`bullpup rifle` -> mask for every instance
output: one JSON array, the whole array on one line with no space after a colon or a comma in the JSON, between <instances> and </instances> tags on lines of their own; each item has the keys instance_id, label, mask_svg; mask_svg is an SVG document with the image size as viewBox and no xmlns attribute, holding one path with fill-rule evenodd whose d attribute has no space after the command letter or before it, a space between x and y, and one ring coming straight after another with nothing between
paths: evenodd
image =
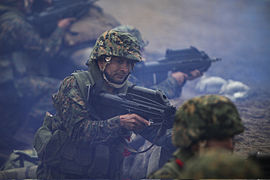
<instances>
[{"instance_id":1,"label":"bullpup rifle","mask_svg":"<svg viewBox=\"0 0 270 180\"><path fill-rule=\"evenodd\" d=\"M215 58L211 59L204 51L200 51L196 48L191 46L190 48L185 49L175 50L167 49L166 52L165 59L160 60L156 61L144 62L137 63L134 69L133 74L138 80L138 81L142 82L147 86L158 84L167 78L169 73L178 71L183 72L189 75L191 71L196 69L202 72L206 72L210 67L213 62L220 61L220 58Z\"/></svg>"},{"instance_id":2,"label":"bullpup rifle","mask_svg":"<svg viewBox=\"0 0 270 180\"><path fill-rule=\"evenodd\" d=\"M111 112L110 115L111 117L124 114L130 113L134 113L139 115L149 121L150 121L151 126L156 126L160 127L160 132L164 132L164 130L172 127L174 119L174 115L176 111L176 108L170 104L166 96L162 92L158 90L154 90L134 85L134 86L129 87L126 93L118 94L115 95L103 92L96 93L95 90L89 90L88 99L89 103L96 107L102 107Z\"/></svg>"}]
</instances>

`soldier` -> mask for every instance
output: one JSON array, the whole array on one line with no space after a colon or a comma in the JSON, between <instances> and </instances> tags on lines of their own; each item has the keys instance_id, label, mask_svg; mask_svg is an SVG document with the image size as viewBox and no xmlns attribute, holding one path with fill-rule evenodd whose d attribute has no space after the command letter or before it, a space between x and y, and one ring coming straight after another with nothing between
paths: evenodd
<instances>
[{"instance_id":1,"label":"soldier","mask_svg":"<svg viewBox=\"0 0 270 180\"><path fill-rule=\"evenodd\" d=\"M89 103L88 89L97 88L101 90L112 94L125 92L131 84L127 79L135 63L142 60L140 48L137 39L128 33L112 30L105 32L98 38L87 62L88 67L88 71L79 71L64 79L57 93L53 97L53 101L56 111L56 115L51 115L47 113L43 125L37 132L35 136L34 145L41 162L37 170L37 174L38 178L48 179L59 178L112 178L119 179L121 167L125 150L123 139L130 136L131 131L135 131L150 139L155 135L143 130L149 126L149 122L136 114L126 114L113 117L109 114L109 109L97 107Z\"/></svg>"},{"instance_id":2,"label":"soldier","mask_svg":"<svg viewBox=\"0 0 270 180\"><path fill-rule=\"evenodd\" d=\"M0 48L0 52L2 56L6 56L10 55L15 52L19 52L23 51L25 55L21 58L23 62L17 62L24 65L24 68L15 66L14 68L18 68L17 72L13 72L21 75L27 74L34 75L48 75L46 71L47 71L46 66L41 66L49 63L47 62L45 63L36 59L39 58L45 58L49 59L58 53L62 44L65 30L67 29L73 20L72 18L68 18L60 20L55 31L51 34L49 38L41 38L35 27L27 21L26 16L27 12L30 13L31 5L34 1L24 0L25 1L8 0L4 0L2 5L0 7L1 16L0 17L0 41L6 43L1 43ZM22 58L27 55L27 58ZM31 59L32 56L36 57Z\"/></svg>"},{"instance_id":3,"label":"soldier","mask_svg":"<svg viewBox=\"0 0 270 180\"><path fill-rule=\"evenodd\" d=\"M226 97L215 95L205 95L207 96L196 97L184 103L177 111L173 131L172 140L174 145L181 148L174 153L174 157L159 170L149 176L149 178L199 178L257 178L261 176L257 165L252 162L243 159L237 156L231 154L234 148L233 139L234 136L244 131L244 128L237 110L234 104Z\"/></svg>"},{"instance_id":4,"label":"soldier","mask_svg":"<svg viewBox=\"0 0 270 180\"><path fill-rule=\"evenodd\" d=\"M158 89L159 89L163 91L165 95L169 98L175 98L180 96L182 91L182 89L185 84L187 80L193 80L203 75L202 74L199 70L194 70L189 73L190 75L187 74L182 72L174 72L170 74L167 79L162 82L161 83L147 88ZM142 36L139 30L136 28L132 26L128 25L122 25L114 28L114 30L116 30L124 32L128 32L135 36L138 40L140 44L142 50L143 52L145 48L149 43L149 41L143 40ZM138 82L137 78L136 77L131 75L129 78L130 81L137 84L143 85L145 83L141 82Z\"/></svg>"}]
</instances>

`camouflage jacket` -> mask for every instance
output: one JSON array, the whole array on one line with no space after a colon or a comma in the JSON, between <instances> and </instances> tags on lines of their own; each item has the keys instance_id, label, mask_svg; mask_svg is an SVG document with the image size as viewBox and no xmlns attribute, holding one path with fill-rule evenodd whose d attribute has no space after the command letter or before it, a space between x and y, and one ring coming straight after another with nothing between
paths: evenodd
<instances>
[{"instance_id":1,"label":"camouflage jacket","mask_svg":"<svg viewBox=\"0 0 270 180\"><path fill-rule=\"evenodd\" d=\"M116 178L120 177L120 170L122 163L124 150L123 138L128 137L131 133L120 126L119 116L113 117L108 117L107 110L99 107L97 108L88 105L86 98L82 92L75 74L64 79L57 93L53 95L53 103L56 110L56 115L52 116L53 122L58 122L56 126L50 128L52 135L48 143L44 143L45 135L41 130L36 133L34 145L42 162L37 171L38 178L44 178L46 179L57 178ZM104 81L100 72L96 64L92 63L90 69L90 73L88 73L90 80L90 86ZM123 92L127 89L127 85L120 89L117 89L115 93ZM101 88L106 91L106 87L104 84ZM46 147L42 147L46 144Z\"/></svg>"},{"instance_id":2,"label":"camouflage jacket","mask_svg":"<svg viewBox=\"0 0 270 180\"><path fill-rule=\"evenodd\" d=\"M198 156L194 157L186 163L182 176L178 176L178 178L191 179L241 179L252 178L256 179L262 177L259 167L255 162L248 160L242 158L236 155L234 155L230 152L223 149L212 149L205 152L200 153Z\"/></svg>"},{"instance_id":3,"label":"camouflage jacket","mask_svg":"<svg viewBox=\"0 0 270 180\"><path fill-rule=\"evenodd\" d=\"M104 107L95 107L88 104L86 98L82 92L75 74L64 79L57 93L53 97L53 101L56 111L56 115L51 117L56 123L50 127L52 135L48 143L43 143L42 130L36 133L34 145L42 162L38 169L37 174L39 178L68 178L72 177L77 178L119 178L123 159L127 152L123 139L130 136L131 132L120 126L120 121L119 116L110 117L109 110ZM90 86L104 81L100 72L96 64L93 61L89 69ZM155 134L159 129L150 127L138 132L152 142L155 138ZM125 92L130 84L128 82L122 89L115 89L115 93ZM164 139L160 141L168 143L171 138L171 131ZM100 89L107 91L105 84Z\"/></svg>"},{"instance_id":4,"label":"camouflage jacket","mask_svg":"<svg viewBox=\"0 0 270 180\"><path fill-rule=\"evenodd\" d=\"M234 155L230 152L226 150L218 148L211 148L201 152L197 155L192 154L188 151L178 149L174 154L174 158L167 163L160 169L155 172L148 177L154 179L205 179L218 179L231 178L236 179L253 178L257 178L261 177L261 173L258 165L251 161L246 160L236 155Z\"/></svg>"},{"instance_id":5,"label":"camouflage jacket","mask_svg":"<svg viewBox=\"0 0 270 180\"><path fill-rule=\"evenodd\" d=\"M192 157L192 153L189 151L188 151L177 149L173 154L173 158L168 162L161 168L155 172L154 172L147 177L150 179L175 179L179 177L181 177L182 172L186 162Z\"/></svg>"},{"instance_id":6,"label":"camouflage jacket","mask_svg":"<svg viewBox=\"0 0 270 180\"><path fill-rule=\"evenodd\" d=\"M33 26L26 21L25 15L18 11L14 9L2 6L0 6L0 10L2 13L0 17L0 39L1 43L0 50L1 54L16 50L21 50L34 51L38 54L44 52L53 55L58 52L59 49L62 42L63 32L62 28L57 28L53 33L48 39L44 39L40 37L40 36Z\"/></svg>"}]
</instances>

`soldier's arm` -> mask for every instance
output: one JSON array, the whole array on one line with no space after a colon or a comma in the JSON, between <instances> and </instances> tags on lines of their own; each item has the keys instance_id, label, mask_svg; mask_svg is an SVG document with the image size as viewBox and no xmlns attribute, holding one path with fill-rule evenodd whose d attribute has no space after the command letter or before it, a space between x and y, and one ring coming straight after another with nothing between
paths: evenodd
<instances>
[{"instance_id":1,"label":"soldier's arm","mask_svg":"<svg viewBox=\"0 0 270 180\"><path fill-rule=\"evenodd\" d=\"M23 49L43 55L47 55L52 56L56 54L59 50L62 44L63 39L64 35L64 29L66 28L56 28L56 30L47 38L41 38L37 31L35 30L33 26L26 21L23 16L21 16L18 14L10 12L10 16L7 16L7 21L5 22L7 29L6 29L9 36L10 41L13 41L15 48L16 46L19 48L23 47Z\"/></svg>"},{"instance_id":2,"label":"soldier's arm","mask_svg":"<svg viewBox=\"0 0 270 180\"><path fill-rule=\"evenodd\" d=\"M171 76L170 75L167 79L158 84L151 87L151 88L155 89L159 89L159 90L163 91L166 96L171 99L177 97L179 97L181 95L182 89L185 84L186 81L182 81L184 82L180 84L176 79Z\"/></svg>"},{"instance_id":3,"label":"soldier's arm","mask_svg":"<svg viewBox=\"0 0 270 180\"><path fill-rule=\"evenodd\" d=\"M91 119L91 113L87 107L83 99L76 81L74 77L70 76L65 79L62 83L60 88L57 94L53 96L54 103L57 113L63 121L64 125L67 130L69 135L72 140L84 142L89 143L102 142L106 142L114 138L119 137L119 135L124 136L130 133L125 129L120 126L120 120L119 116L114 117L106 120L95 120Z\"/></svg>"}]
</instances>

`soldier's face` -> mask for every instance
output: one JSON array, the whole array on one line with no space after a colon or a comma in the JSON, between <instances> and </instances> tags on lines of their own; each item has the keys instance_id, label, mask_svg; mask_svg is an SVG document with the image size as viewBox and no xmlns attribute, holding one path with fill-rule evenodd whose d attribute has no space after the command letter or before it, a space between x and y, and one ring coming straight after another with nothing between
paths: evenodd
<instances>
[{"instance_id":1,"label":"soldier's face","mask_svg":"<svg viewBox=\"0 0 270 180\"><path fill-rule=\"evenodd\" d=\"M109 64L108 63L105 69L105 72L113 82L120 83L122 83L127 77L131 71L134 65L135 64L131 61L125 58L117 57L112 57L112 58Z\"/></svg>"}]
</instances>

